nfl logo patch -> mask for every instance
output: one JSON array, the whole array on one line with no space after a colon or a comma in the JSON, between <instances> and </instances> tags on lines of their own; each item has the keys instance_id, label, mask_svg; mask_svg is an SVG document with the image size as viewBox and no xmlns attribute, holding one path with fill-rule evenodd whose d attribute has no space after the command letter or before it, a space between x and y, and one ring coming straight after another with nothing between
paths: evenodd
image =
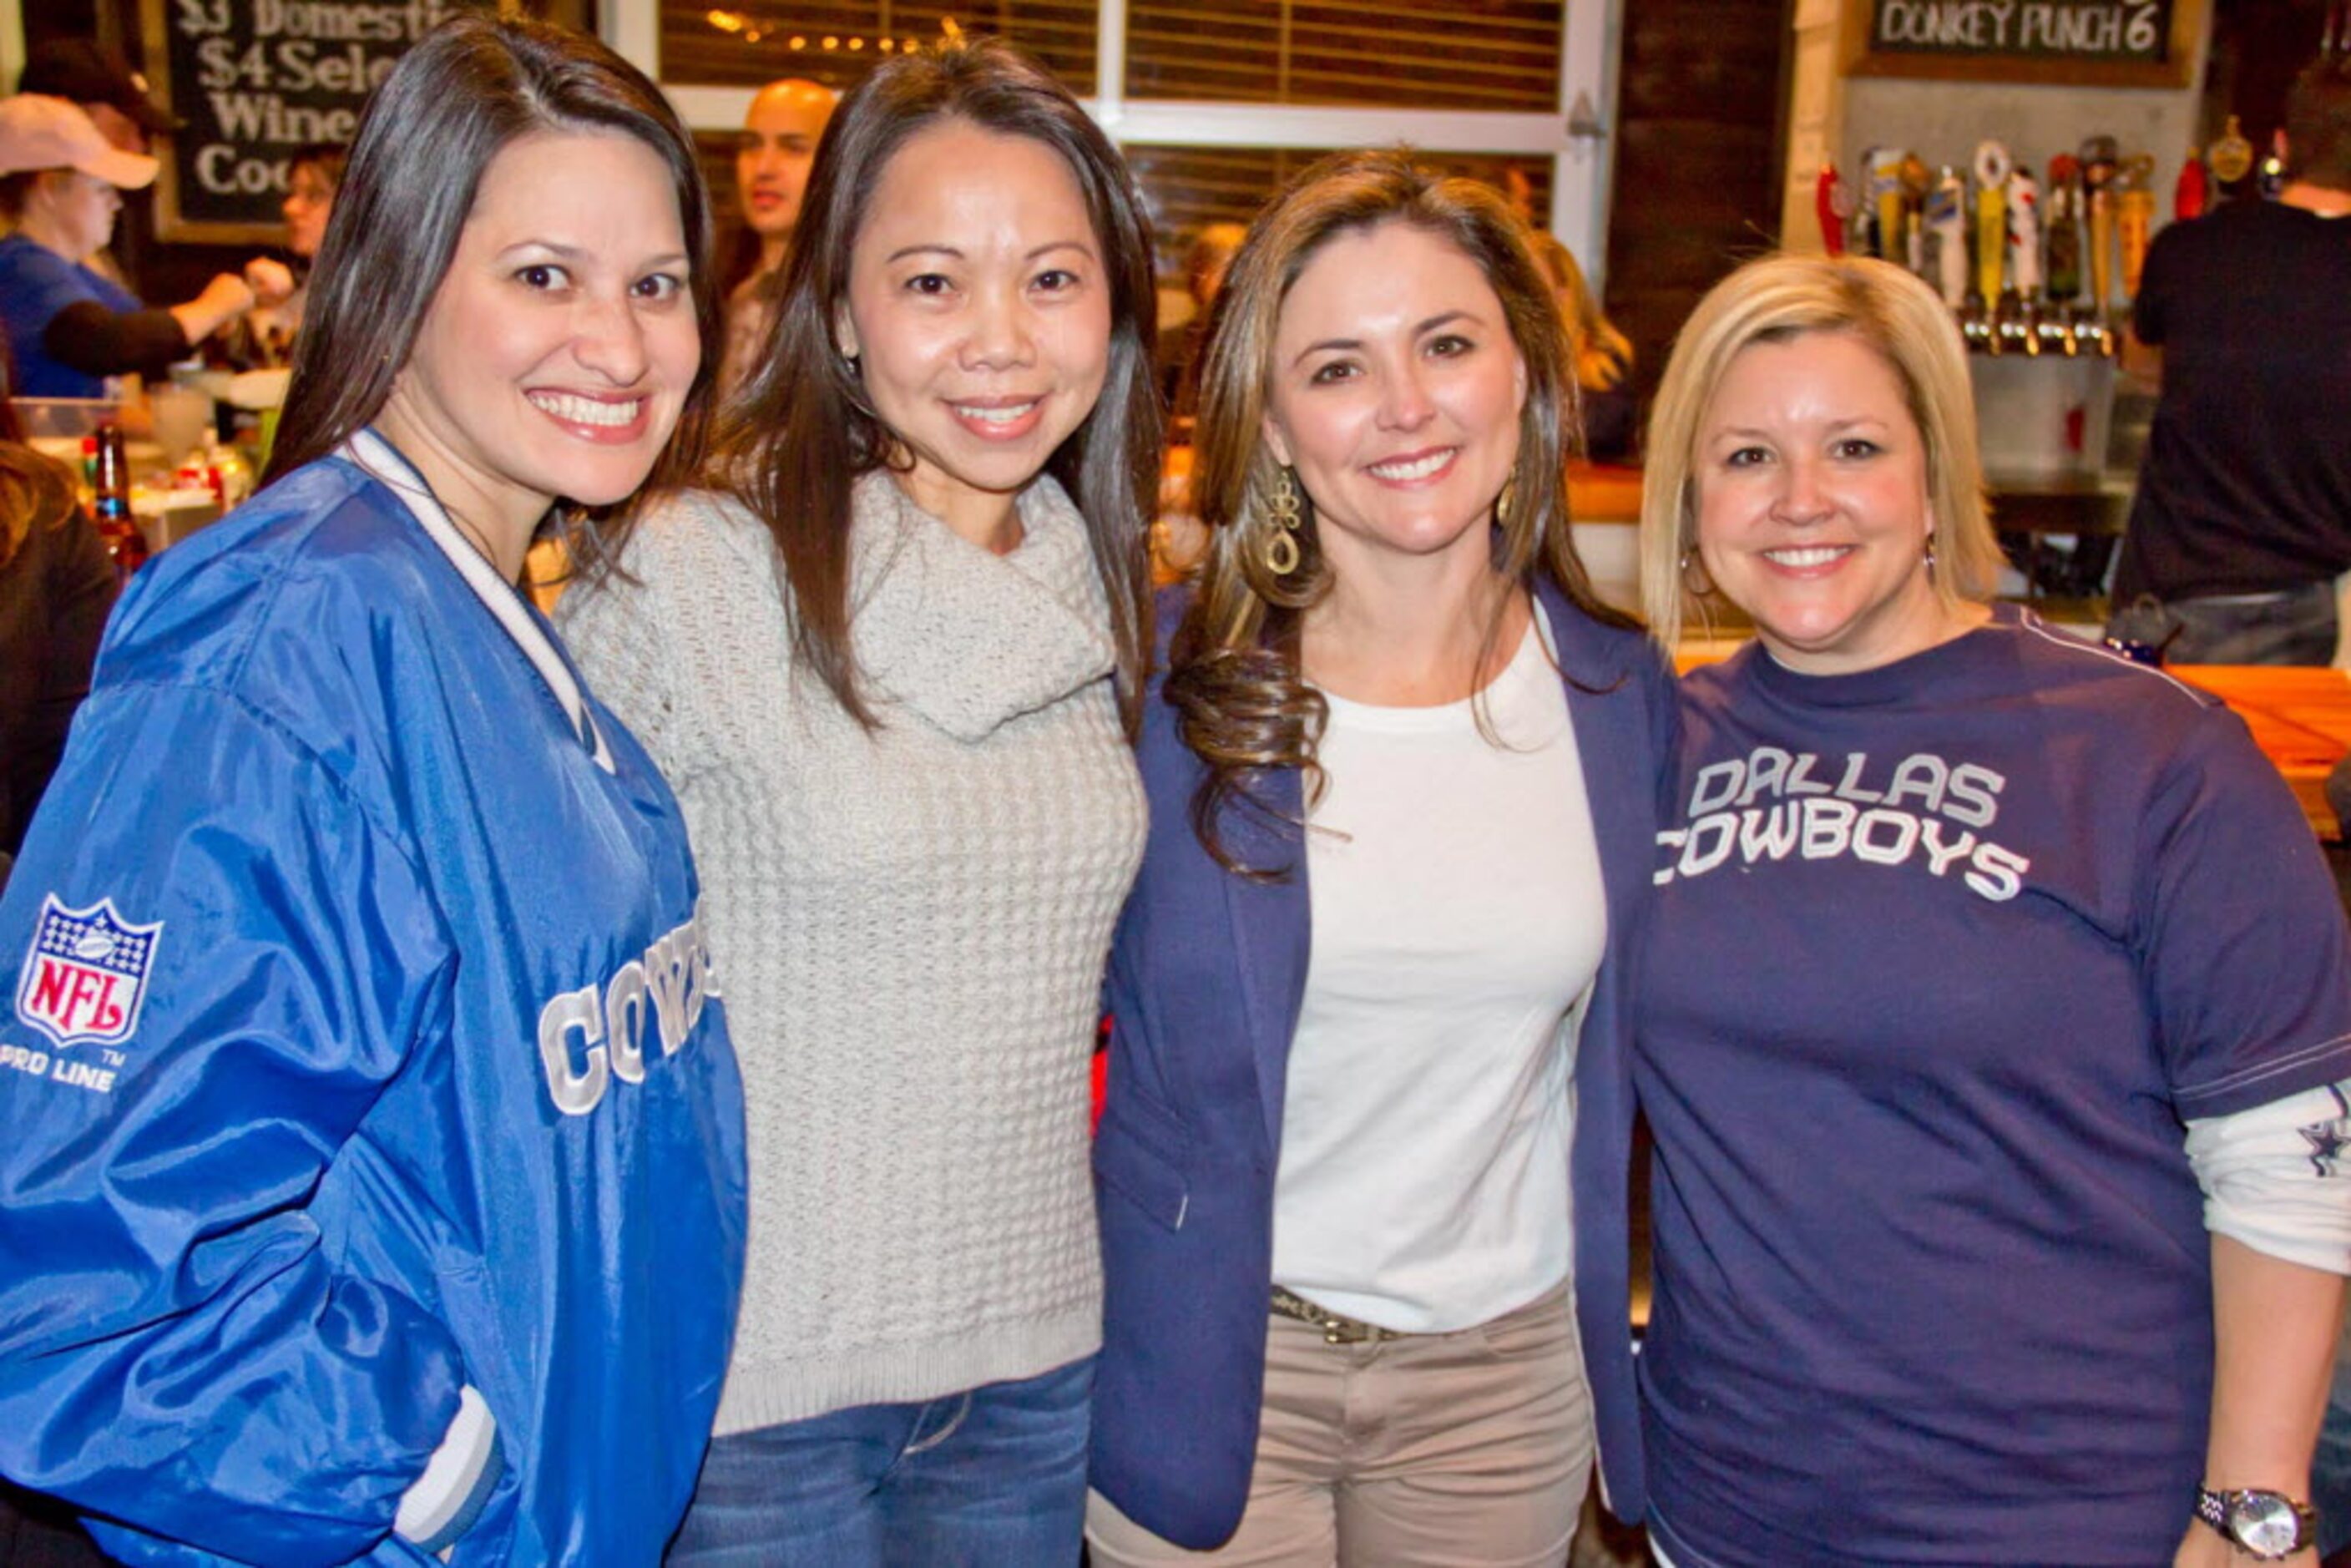
<instances>
[{"instance_id":1,"label":"nfl logo patch","mask_svg":"<svg viewBox=\"0 0 2351 1568\"><path fill-rule=\"evenodd\" d=\"M137 926L122 920L110 898L89 909L69 909L52 894L46 898L24 964L16 998L16 1016L65 1049L83 1042L115 1044L127 1040L134 1029L144 998L162 923Z\"/></svg>"}]
</instances>

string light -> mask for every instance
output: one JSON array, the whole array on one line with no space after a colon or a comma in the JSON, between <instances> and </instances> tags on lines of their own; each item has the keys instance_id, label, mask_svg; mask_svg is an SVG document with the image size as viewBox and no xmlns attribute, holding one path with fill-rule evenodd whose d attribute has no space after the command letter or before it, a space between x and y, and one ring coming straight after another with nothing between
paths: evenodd
<instances>
[{"instance_id":1,"label":"string light","mask_svg":"<svg viewBox=\"0 0 2351 1568\"><path fill-rule=\"evenodd\" d=\"M812 42L807 35L784 35L777 20L722 8L712 8L703 15L708 27L753 44L772 40L795 52L808 52L812 47L822 53L863 53L870 42L879 54L919 54L923 41L913 37L899 38L831 35ZM941 17L941 37L951 43L964 37L964 28L951 16Z\"/></svg>"}]
</instances>

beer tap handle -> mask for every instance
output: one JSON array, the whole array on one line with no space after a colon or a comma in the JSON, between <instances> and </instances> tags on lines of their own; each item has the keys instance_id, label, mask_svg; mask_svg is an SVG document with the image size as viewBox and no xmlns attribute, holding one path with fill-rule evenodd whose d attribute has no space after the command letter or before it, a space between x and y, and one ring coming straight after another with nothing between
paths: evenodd
<instances>
[{"instance_id":1,"label":"beer tap handle","mask_svg":"<svg viewBox=\"0 0 2351 1568\"><path fill-rule=\"evenodd\" d=\"M1843 197L1844 189L1833 161L1823 163L1817 178L1815 193L1815 214L1820 225L1824 253L1833 257L1844 256L1845 249L1845 215L1849 209L1849 199Z\"/></svg>"},{"instance_id":2,"label":"beer tap handle","mask_svg":"<svg viewBox=\"0 0 2351 1568\"><path fill-rule=\"evenodd\" d=\"M2102 319L2111 306L2113 292L2114 255L2116 230L2116 193L2103 187L2091 193L2089 199L2090 215L2092 293L2094 308Z\"/></svg>"},{"instance_id":3,"label":"beer tap handle","mask_svg":"<svg viewBox=\"0 0 2351 1568\"><path fill-rule=\"evenodd\" d=\"M2203 215L2210 200L2210 182L2200 149L2191 144L2175 186L2174 221L2185 221Z\"/></svg>"},{"instance_id":4,"label":"beer tap handle","mask_svg":"<svg viewBox=\"0 0 2351 1568\"><path fill-rule=\"evenodd\" d=\"M1880 258L1904 265L1907 253L1906 213L1907 208L1901 170L1911 155L1899 148L1881 147L1871 150L1866 172L1868 194L1876 230L1875 254Z\"/></svg>"},{"instance_id":5,"label":"beer tap handle","mask_svg":"<svg viewBox=\"0 0 2351 1568\"><path fill-rule=\"evenodd\" d=\"M2038 183L2029 170L2020 163L2008 177L2005 187L2006 209L2006 241L2011 283L2020 296L2029 300L2042 289L2042 234L2041 194Z\"/></svg>"},{"instance_id":6,"label":"beer tap handle","mask_svg":"<svg viewBox=\"0 0 2351 1568\"><path fill-rule=\"evenodd\" d=\"M1878 238L1876 205L1871 187L1871 175L1879 150L1874 146L1863 150L1852 178L1846 182L1844 193L1847 221L1846 247L1848 254L1871 257L1883 256Z\"/></svg>"},{"instance_id":7,"label":"beer tap handle","mask_svg":"<svg viewBox=\"0 0 2351 1568\"><path fill-rule=\"evenodd\" d=\"M1968 298L1968 250L1965 211L1966 183L1957 171L1946 164L1940 171L1927 200L1924 225L1928 238L1927 247L1934 256L1935 281L1946 304L1956 312L1963 308Z\"/></svg>"},{"instance_id":8,"label":"beer tap handle","mask_svg":"<svg viewBox=\"0 0 2351 1568\"><path fill-rule=\"evenodd\" d=\"M2126 300L2136 298L2152 232L2155 206L2155 193L2142 185L2126 185L2117 194L2117 221L2123 294Z\"/></svg>"},{"instance_id":9,"label":"beer tap handle","mask_svg":"<svg viewBox=\"0 0 2351 1568\"><path fill-rule=\"evenodd\" d=\"M2119 162L2114 138L2101 135L2086 139L2081 146L2081 159L2089 222L2090 252L2088 271L2092 292L2091 307L2096 319L2103 325L2112 306L2116 217L2115 183Z\"/></svg>"},{"instance_id":10,"label":"beer tap handle","mask_svg":"<svg viewBox=\"0 0 2351 1568\"><path fill-rule=\"evenodd\" d=\"M2069 154L2059 154L2051 161L2044 207L2046 294L2053 303L2070 306L2082 292L2082 195L2079 162Z\"/></svg>"},{"instance_id":11,"label":"beer tap handle","mask_svg":"<svg viewBox=\"0 0 2351 1568\"><path fill-rule=\"evenodd\" d=\"M1904 233L1903 263L1915 276L1926 277L1925 214L1934 178L1925 162L1914 155L1906 154L1898 171L1904 211L1903 223Z\"/></svg>"},{"instance_id":12,"label":"beer tap handle","mask_svg":"<svg viewBox=\"0 0 2351 1568\"><path fill-rule=\"evenodd\" d=\"M1977 248L1978 290L1989 311L1995 308L2001 296L2007 234L2005 185L2014 165L2006 147L1994 140L1980 143L1973 161L1977 189Z\"/></svg>"},{"instance_id":13,"label":"beer tap handle","mask_svg":"<svg viewBox=\"0 0 2351 1568\"><path fill-rule=\"evenodd\" d=\"M2005 241L2009 284L2002 296L2004 312L2012 325L2014 337L2028 357L2037 357L2042 350L2037 303L2042 283L2040 189L2029 168L2020 162L2010 173L2005 184L2006 229Z\"/></svg>"}]
</instances>

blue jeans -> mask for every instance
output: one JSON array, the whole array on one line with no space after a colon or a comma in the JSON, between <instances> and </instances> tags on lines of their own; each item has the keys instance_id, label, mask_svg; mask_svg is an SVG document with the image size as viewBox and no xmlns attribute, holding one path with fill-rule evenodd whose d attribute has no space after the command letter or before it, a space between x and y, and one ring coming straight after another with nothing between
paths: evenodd
<instances>
[{"instance_id":1,"label":"blue jeans","mask_svg":"<svg viewBox=\"0 0 2351 1568\"><path fill-rule=\"evenodd\" d=\"M2315 582L2276 593L2158 601L2149 596L2114 610L2107 625L2108 636L2163 647L2163 663L2176 664L2326 665L2333 660L2337 634L2336 601L2332 582Z\"/></svg>"},{"instance_id":2,"label":"blue jeans","mask_svg":"<svg viewBox=\"0 0 2351 1568\"><path fill-rule=\"evenodd\" d=\"M2351 1322L2347 1322L2337 1344L2337 1357L2330 1397L2312 1462L2310 1500L2319 1515L2318 1542L2322 1557L2330 1556L2351 1545Z\"/></svg>"},{"instance_id":3,"label":"blue jeans","mask_svg":"<svg viewBox=\"0 0 2351 1568\"><path fill-rule=\"evenodd\" d=\"M666 1557L667 1563L740 1568L1055 1568L1078 1563L1082 1531L1092 1357L1032 1378L987 1385L929 1402L862 1406L714 1440L691 1506Z\"/></svg>"}]
</instances>

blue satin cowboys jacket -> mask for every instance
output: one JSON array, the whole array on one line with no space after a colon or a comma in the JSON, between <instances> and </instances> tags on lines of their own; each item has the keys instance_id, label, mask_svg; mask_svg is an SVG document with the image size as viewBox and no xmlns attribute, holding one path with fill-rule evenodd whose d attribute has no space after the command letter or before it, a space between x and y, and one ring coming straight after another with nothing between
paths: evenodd
<instances>
[{"instance_id":1,"label":"blue satin cowboys jacket","mask_svg":"<svg viewBox=\"0 0 2351 1568\"><path fill-rule=\"evenodd\" d=\"M114 615L90 696L0 905L0 1472L86 1510L102 1546L133 1563L653 1563L684 1510L705 1444L730 1344L745 1226L740 1087L696 916L697 886L674 799L623 727L585 695L550 629L461 538L395 450L368 434L148 566ZM392 1533L397 1507L451 1431L464 1386L475 1390L496 1429L422 1542Z\"/></svg>"}]
</instances>

